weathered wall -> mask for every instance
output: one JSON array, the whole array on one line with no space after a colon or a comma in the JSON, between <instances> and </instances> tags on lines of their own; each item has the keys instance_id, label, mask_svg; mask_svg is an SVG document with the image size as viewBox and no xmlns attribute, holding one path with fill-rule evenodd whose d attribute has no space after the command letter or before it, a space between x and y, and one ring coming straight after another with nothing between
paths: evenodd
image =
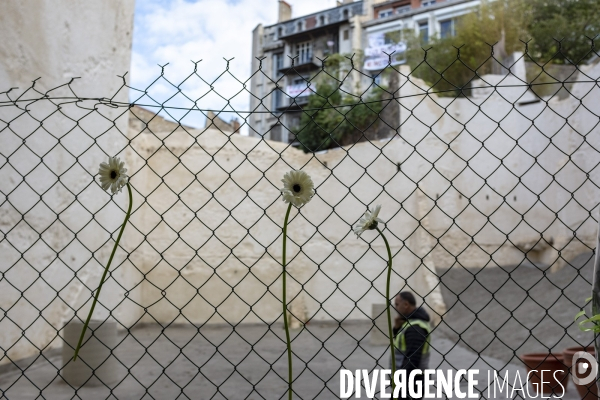
<instances>
[{"instance_id":1,"label":"weathered wall","mask_svg":"<svg viewBox=\"0 0 600 400\"><path fill-rule=\"evenodd\" d=\"M349 149L340 149L313 156L280 143L235 135L228 136L216 130L192 131L190 135L181 129L169 136L140 133L132 143L134 151L129 163L136 172L131 181L138 191L147 195L146 201L131 218L136 229L146 235L146 241L130 257L145 275L143 305L148 310L142 321L210 323L221 322L273 322L281 318L281 229L286 208L279 191L283 175L292 168L305 170L315 182L318 194L299 212L294 208L290 218L288 250L288 297L291 301L291 310L301 320L334 320L371 318L371 304L385 302L386 252L383 240L371 231L358 240L350 228L370 205L383 204L381 218L388 221L386 233L395 255L392 290L410 289L427 298L427 302L439 312L444 311L439 292L431 284L433 275L403 244L413 248L418 234L413 233L416 224L408 222L400 206L412 213L417 213L416 195L411 196L403 179L396 176L397 162L408 155L410 148L400 141L364 143ZM428 259L428 269L435 270Z\"/></svg>"},{"instance_id":2,"label":"weathered wall","mask_svg":"<svg viewBox=\"0 0 600 400\"><path fill-rule=\"evenodd\" d=\"M520 89L506 88L479 97L454 99L421 96L428 87L413 78L401 81L401 137L310 155L278 143L214 131L155 129L153 134L143 132L143 124L127 125L128 112L92 102L61 105L60 113L50 101L40 101L20 110L11 106L0 109L0 134L2 193L0 224L4 236L0 244L0 308L0 345L9 352L0 363L30 355L49 343L58 345L57 332L80 306L79 317L87 315L86 305L113 247L108 232L117 232L127 206L127 194L116 195L113 200L92 181L100 161L124 148L128 134L132 145L123 154L133 175L134 211L114 263L95 318L111 315L126 327L139 322L272 322L281 318L281 230L286 206L280 199L281 176L292 168L306 170L317 184L317 196L299 212L293 211L289 229L289 297L292 311L301 320L370 319L372 303L384 303L386 255L382 240L370 231L358 240L350 229L369 205L380 204L394 258L393 290L412 289L439 313L444 310L435 275L436 268L462 265L475 268L520 263L526 251L533 261L560 264L595 243L596 226L590 215L597 219L599 143L596 107L600 100L599 89L592 84L574 84L572 98L514 106ZM38 3L37 9L14 3L2 6L0 30L7 43L0 52L0 78L6 88L20 86L1 99L13 99L40 76L35 88L43 92L76 76L85 76L70 86L80 96L112 96L123 84L115 75L128 69L133 2L110 1L96 4ZM587 75L597 80L600 66L587 69ZM72 95L67 86L48 94ZM127 91L121 90L114 100L127 102Z\"/></svg>"},{"instance_id":3,"label":"weathered wall","mask_svg":"<svg viewBox=\"0 0 600 400\"><path fill-rule=\"evenodd\" d=\"M458 265L477 267L518 264L523 261L551 265L554 271L579 254L594 248L597 229L600 171L597 166L600 161L600 129L598 125L597 105L600 100L600 89L592 83L575 83L572 88L572 95L562 100L548 97L534 103L528 102L534 97L522 86L522 82L511 76L505 77L485 76L473 86L500 85L497 89L480 89L470 98L441 98L423 95L428 88L423 82L411 77L409 83L404 76L401 83L401 137L416 150L408 162L423 164L417 175L408 175L412 180L420 181L419 187L426 195L420 205L427 218L430 242L438 242L432 254L436 266L447 267ZM600 65L581 67L584 71L570 80L599 79Z\"/></svg>"},{"instance_id":4,"label":"weathered wall","mask_svg":"<svg viewBox=\"0 0 600 400\"><path fill-rule=\"evenodd\" d=\"M106 154L115 156L126 145L127 115L125 110L99 105L97 101L75 103L65 100L61 106L46 100L35 102L20 102L18 107L1 107L0 112L0 229L4 235L0 241L0 346L9 352L0 359L0 364L35 354L50 343L60 345L57 332L90 297L90 291L97 286L103 268L112 248L106 229L114 231L122 221L122 214L98 185L91 182ZM50 96L110 97L119 102L128 102L128 90L120 90L124 79L116 77L129 71L133 23L134 1L75 2L66 0L0 2L0 101L37 98L46 93ZM139 308L131 309L131 302L123 302L125 289L139 279L127 264L122 264L113 275L122 287L111 281L103 288L103 302L124 322L135 320ZM114 198L122 208L126 207L127 196L122 194ZM108 311L100 305L95 317L106 318ZM121 264L124 254L118 251L113 266ZM78 312L83 319L89 309L89 303ZM91 213L97 213L94 222Z\"/></svg>"},{"instance_id":5,"label":"weathered wall","mask_svg":"<svg viewBox=\"0 0 600 400\"><path fill-rule=\"evenodd\" d=\"M559 267L594 244L596 209L599 197L597 116L592 111L600 93L592 84L574 84L572 97L561 101L549 100L521 105L526 89L510 87L457 99L420 96L427 87L415 78L401 81L401 137L334 150L312 156L279 143L228 135L212 130L153 135L142 133L133 141L136 188L148 197L133 221L146 236L146 241L136 252L136 264L145 275L143 305L148 310L143 321L240 322L274 321L280 318L281 266L281 226L285 210L278 190L281 177L291 168L307 170L317 185L317 196L293 218L289 229L291 261L289 293L292 311L302 320L369 318L372 303L383 303L385 252L381 239L371 232L358 241L350 229L368 205L383 203L382 214L395 255L394 290L413 289L439 313L445 309L436 287L435 269L462 266L478 268L534 262ZM587 69L588 76L598 76L599 66Z\"/></svg>"}]
</instances>

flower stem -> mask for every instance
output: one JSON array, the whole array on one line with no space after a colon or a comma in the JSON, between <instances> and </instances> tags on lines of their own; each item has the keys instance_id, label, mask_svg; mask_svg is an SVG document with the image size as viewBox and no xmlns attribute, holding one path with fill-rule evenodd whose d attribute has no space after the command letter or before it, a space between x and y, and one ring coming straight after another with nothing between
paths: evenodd
<instances>
[{"instance_id":1,"label":"flower stem","mask_svg":"<svg viewBox=\"0 0 600 400\"><path fill-rule=\"evenodd\" d=\"M100 284L97 290L89 313L83 328L80 336L79 341L74 354L73 361L77 361L77 357L82 344L84 336L90 321L97 302L99 295L107 274L125 227L129 219L132 207L132 193L131 188L128 181L127 186L129 198L129 205L127 213L124 221L122 225L118 236L109 259L101 279Z\"/></svg>"},{"instance_id":2,"label":"flower stem","mask_svg":"<svg viewBox=\"0 0 600 400\"><path fill-rule=\"evenodd\" d=\"M282 279L283 293L282 297L284 325L285 329L287 349L288 365L288 399L292 400L292 357L290 336L288 324L287 311L286 288L286 250L287 228L289 215L291 210L292 204L290 203L287 210L283 228L283 241L282 260L283 272Z\"/></svg>"},{"instance_id":3,"label":"flower stem","mask_svg":"<svg viewBox=\"0 0 600 400\"><path fill-rule=\"evenodd\" d=\"M388 255L388 269L387 273L386 294L386 305L388 325L388 332L390 343L391 354L392 362L392 375L391 379L392 395L394 391L395 387L394 377L396 369L395 350L394 345L394 341L391 318L390 305L390 284L392 268L392 257L390 247L388 242L386 238L379 228L375 227L383 239L385 243Z\"/></svg>"}]
</instances>

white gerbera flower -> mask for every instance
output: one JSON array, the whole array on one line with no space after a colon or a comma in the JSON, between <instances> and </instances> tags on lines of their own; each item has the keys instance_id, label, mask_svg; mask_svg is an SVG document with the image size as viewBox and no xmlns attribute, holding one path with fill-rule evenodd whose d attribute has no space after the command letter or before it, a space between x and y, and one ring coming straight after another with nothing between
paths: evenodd
<instances>
[{"instance_id":1,"label":"white gerbera flower","mask_svg":"<svg viewBox=\"0 0 600 400\"><path fill-rule=\"evenodd\" d=\"M292 170L284 175L282 182L284 183L284 187L281 191L285 202L290 203L299 208L300 207L308 202L314 194L314 185L309 175L303 171L296 171Z\"/></svg>"},{"instance_id":2,"label":"white gerbera flower","mask_svg":"<svg viewBox=\"0 0 600 400\"><path fill-rule=\"evenodd\" d=\"M103 162L100 164L99 175L100 175L99 180L102 187L105 190L111 189L112 194L114 194L118 191L120 192L122 188L127 182L128 176L124 173L128 170L124 166L124 162L120 161L118 157L109 157L108 164Z\"/></svg>"},{"instance_id":3,"label":"white gerbera flower","mask_svg":"<svg viewBox=\"0 0 600 400\"><path fill-rule=\"evenodd\" d=\"M373 211L366 211L354 228L354 231L358 238L365 230L372 230L377 228L378 222L385 222L378 218L379 213L382 205L376 205L373 209Z\"/></svg>"}]
</instances>

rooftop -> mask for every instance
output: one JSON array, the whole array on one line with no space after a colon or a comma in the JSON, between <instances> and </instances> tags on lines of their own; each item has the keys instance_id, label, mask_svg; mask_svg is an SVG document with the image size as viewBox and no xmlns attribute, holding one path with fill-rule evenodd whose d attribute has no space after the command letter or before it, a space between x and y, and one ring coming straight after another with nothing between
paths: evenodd
<instances>
[{"instance_id":1,"label":"rooftop","mask_svg":"<svg viewBox=\"0 0 600 400\"><path fill-rule=\"evenodd\" d=\"M416 15L424 13L441 9L448 7L465 3L473 2L479 4L479 1L475 0L448 0L429 6L416 8L401 14L394 14L387 17L370 20L363 23L363 27L368 27L380 24L381 23L397 20L399 20ZM398 0L395 0L384 3L379 3L374 6L378 7L390 3L390 4L395 2Z\"/></svg>"},{"instance_id":2,"label":"rooftop","mask_svg":"<svg viewBox=\"0 0 600 400\"><path fill-rule=\"evenodd\" d=\"M354 14L362 14L363 0L357 1L345 4L341 4L335 7L316 12L273 24L265 26L265 28L269 28L284 25L291 25L297 22L313 17L317 17L318 15L335 12L339 10L350 9L354 10ZM340 21L328 21L327 26ZM361 12L355 12L358 8Z\"/></svg>"}]
</instances>

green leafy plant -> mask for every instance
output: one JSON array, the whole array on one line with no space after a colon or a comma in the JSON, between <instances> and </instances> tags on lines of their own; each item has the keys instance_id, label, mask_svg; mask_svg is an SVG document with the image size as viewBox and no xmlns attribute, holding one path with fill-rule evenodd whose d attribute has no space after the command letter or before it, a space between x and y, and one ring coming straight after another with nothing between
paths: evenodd
<instances>
[{"instance_id":1,"label":"green leafy plant","mask_svg":"<svg viewBox=\"0 0 600 400\"><path fill-rule=\"evenodd\" d=\"M355 95L345 91L342 87L344 81L347 77L343 76L343 57L338 54L329 58L325 70L313 80L315 87L314 93L309 96L308 103L303 109L298 128L294 128L294 133L302 148L306 152L314 152L351 144L366 140L370 132L375 132L379 123L379 114L385 105L382 101L384 91L381 87L373 86L361 95Z\"/></svg>"},{"instance_id":2,"label":"green leafy plant","mask_svg":"<svg viewBox=\"0 0 600 400\"><path fill-rule=\"evenodd\" d=\"M591 331L594 333L600 333L600 313L595 313L592 317L579 321L578 326L580 330L586 332ZM583 309L575 315L575 321L576 321L587 313ZM588 302L593 299L590 297L584 301ZM584 326L591 323L591 326Z\"/></svg>"},{"instance_id":3,"label":"green leafy plant","mask_svg":"<svg viewBox=\"0 0 600 400\"><path fill-rule=\"evenodd\" d=\"M453 97L469 94L470 82L482 75L494 72L494 65L501 68L497 62L515 51L526 52L525 61L535 66L535 73L528 73L528 79L538 83L545 83L543 74L549 70L552 64L581 64L593 55L591 39L600 36L600 8L595 0L497 0L492 2L482 2L474 11L454 20L455 35L443 38L432 36L427 44L411 30L405 30L402 34L407 44L407 63L411 68L413 76L424 80L437 95Z\"/></svg>"}]
</instances>

